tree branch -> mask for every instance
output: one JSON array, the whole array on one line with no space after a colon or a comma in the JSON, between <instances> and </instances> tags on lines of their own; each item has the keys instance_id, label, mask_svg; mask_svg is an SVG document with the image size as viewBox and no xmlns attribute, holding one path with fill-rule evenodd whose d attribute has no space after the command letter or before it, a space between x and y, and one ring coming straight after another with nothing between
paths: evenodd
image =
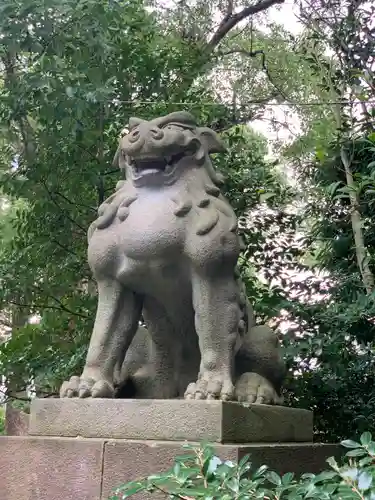
<instances>
[{"instance_id":1,"label":"tree branch","mask_svg":"<svg viewBox=\"0 0 375 500\"><path fill-rule=\"evenodd\" d=\"M64 306L63 305L59 306L48 305L44 304L24 304L18 303L14 301L8 301L9 304L16 305L17 307L26 308L30 310L34 310L47 309L63 311L75 316L80 317L88 320L88 316L77 312L72 311ZM50 297L53 299L55 298L54 297ZM58 301L58 299L55 299L56 300Z\"/></svg>"},{"instance_id":2,"label":"tree branch","mask_svg":"<svg viewBox=\"0 0 375 500\"><path fill-rule=\"evenodd\" d=\"M67 210L63 209L56 200L52 193L49 189L46 182L45 182L41 180L42 181L40 181L47 193L50 199L53 203L63 214L72 224L79 228L82 233L86 234L86 229L83 227L67 213Z\"/></svg>"},{"instance_id":3,"label":"tree branch","mask_svg":"<svg viewBox=\"0 0 375 500\"><path fill-rule=\"evenodd\" d=\"M96 209L91 206L84 204L78 203L75 201L73 201L68 198L64 195L58 191L54 190L56 191L53 191L53 194L55 194L63 199L68 203L72 205L73 205L86 208L87 209L96 213Z\"/></svg>"},{"instance_id":4,"label":"tree branch","mask_svg":"<svg viewBox=\"0 0 375 500\"><path fill-rule=\"evenodd\" d=\"M277 93L271 96L268 100L275 97L279 94L284 99L289 102L289 100L285 93L277 86L272 77L267 66L265 54L263 50L250 51L243 49L235 49L222 53L222 56L226 56L234 54L240 54L248 57L253 58L261 54L261 62L262 68L272 86L276 89ZM268 102L265 98L263 102Z\"/></svg>"},{"instance_id":5,"label":"tree branch","mask_svg":"<svg viewBox=\"0 0 375 500\"><path fill-rule=\"evenodd\" d=\"M64 245L60 242L54 238L53 239L52 237L51 242L55 244L63 250L72 255L78 258L79 258L79 255L75 252L71 250L71 249Z\"/></svg>"},{"instance_id":6,"label":"tree branch","mask_svg":"<svg viewBox=\"0 0 375 500\"><path fill-rule=\"evenodd\" d=\"M242 115L240 110L238 110L239 116L235 118L235 117L229 120L225 124L212 124L208 127L214 130L218 133L224 132L237 125L243 125L254 120L260 119L262 116L262 114L257 114L256 112L252 112ZM255 104L261 105L266 103L273 97L269 97L258 101L254 101Z\"/></svg>"},{"instance_id":7,"label":"tree branch","mask_svg":"<svg viewBox=\"0 0 375 500\"><path fill-rule=\"evenodd\" d=\"M1 389L0 388L0 393L6 398L4 402L2 403L7 403L8 401L15 400L26 402L30 402L31 400L30 398L17 396L15 393L10 390L6 389L5 391ZM21 391L22 390L18 391L21 392Z\"/></svg>"},{"instance_id":8,"label":"tree branch","mask_svg":"<svg viewBox=\"0 0 375 500\"><path fill-rule=\"evenodd\" d=\"M277 4L282 4L286 0L264 0L252 5L245 8L241 11L237 13L233 14L228 14L224 17L216 31L209 41L207 47L208 51L212 52L214 49L228 33L232 29L239 23L243 20L259 12L266 10L270 7Z\"/></svg>"},{"instance_id":9,"label":"tree branch","mask_svg":"<svg viewBox=\"0 0 375 500\"><path fill-rule=\"evenodd\" d=\"M226 12L226 19L230 19L231 15L232 17L234 5L233 4L233 0L228 0Z\"/></svg>"}]
</instances>

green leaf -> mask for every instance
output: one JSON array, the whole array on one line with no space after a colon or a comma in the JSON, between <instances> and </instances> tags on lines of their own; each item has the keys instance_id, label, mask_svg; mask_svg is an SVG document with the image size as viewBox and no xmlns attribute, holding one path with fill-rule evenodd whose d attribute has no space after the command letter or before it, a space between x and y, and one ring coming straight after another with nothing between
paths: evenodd
<instances>
[{"instance_id":1,"label":"green leaf","mask_svg":"<svg viewBox=\"0 0 375 500\"><path fill-rule=\"evenodd\" d=\"M319 161L323 162L325 158L325 152L322 150L316 150L315 153L316 156Z\"/></svg>"},{"instance_id":2,"label":"green leaf","mask_svg":"<svg viewBox=\"0 0 375 500\"><path fill-rule=\"evenodd\" d=\"M362 434L360 438L360 441L363 446L368 446L372 440L372 436L370 432L366 432Z\"/></svg>"},{"instance_id":3,"label":"green leaf","mask_svg":"<svg viewBox=\"0 0 375 500\"><path fill-rule=\"evenodd\" d=\"M315 483L324 482L325 482L334 478L338 476L338 473L334 471L324 471L316 476L314 480Z\"/></svg>"},{"instance_id":4,"label":"green leaf","mask_svg":"<svg viewBox=\"0 0 375 500\"><path fill-rule=\"evenodd\" d=\"M264 476L264 474L268 471L268 467L266 465L262 465L264 466L259 467L255 472L253 476L254 479Z\"/></svg>"},{"instance_id":5,"label":"green leaf","mask_svg":"<svg viewBox=\"0 0 375 500\"><path fill-rule=\"evenodd\" d=\"M203 473L205 477L209 477L211 475L217 470L218 466L222 464L222 463L221 459L216 456L212 456L207 459L206 460L203 466Z\"/></svg>"},{"instance_id":6,"label":"green leaf","mask_svg":"<svg viewBox=\"0 0 375 500\"><path fill-rule=\"evenodd\" d=\"M282 480L282 484L283 486L287 486L291 484L294 478L294 473L289 473L291 472L284 474L281 479Z\"/></svg>"},{"instance_id":7,"label":"green leaf","mask_svg":"<svg viewBox=\"0 0 375 500\"><path fill-rule=\"evenodd\" d=\"M69 86L67 87L66 88L66 92L67 96L72 98L73 97L74 97L75 92L73 88Z\"/></svg>"},{"instance_id":8,"label":"green leaf","mask_svg":"<svg viewBox=\"0 0 375 500\"><path fill-rule=\"evenodd\" d=\"M268 471L266 475L266 479L273 484L280 486L282 485L282 480L278 474L272 471Z\"/></svg>"},{"instance_id":9,"label":"green leaf","mask_svg":"<svg viewBox=\"0 0 375 500\"><path fill-rule=\"evenodd\" d=\"M243 466L247 465L250 459L250 455L249 454L245 454L240 460L238 464L239 469L241 469Z\"/></svg>"},{"instance_id":10,"label":"green leaf","mask_svg":"<svg viewBox=\"0 0 375 500\"><path fill-rule=\"evenodd\" d=\"M354 467L350 467L341 471L341 476L345 478L350 479L353 481L357 479L359 473L358 468Z\"/></svg>"},{"instance_id":11,"label":"green leaf","mask_svg":"<svg viewBox=\"0 0 375 500\"><path fill-rule=\"evenodd\" d=\"M341 445L347 448L360 448L361 446L361 444L356 442L352 440L343 440L345 441L341 441Z\"/></svg>"},{"instance_id":12,"label":"green leaf","mask_svg":"<svg viewBox=\"0 0 375 500\"><path fill-rule=\"evenodd\" d=\"M375 442L370 442L368 446L367 447L367 451L371 456L375 456Z\"/></svg>"},{"instance_id":13,"label":"green leaf","mask_svg":"<svg viewBox=\"0 0 375 500\"><path fill-rule=\"evenodd\" d=\"M262 193L259 198L261 203L267 201L267 200L276 196L276 193L268 192L264 193Z\"/></svg>"},{"instance_id":14,"label":"green leaf","mask_svg":"<svg viewBox=\"0 0 375 500\"><path fill-rule=\"evenodd\" d=\"M364 471L360 473L358 479L358 488L361 490L367 490L371 487L373 482L373 478L371 474L365 471Z\"/></svg>"},{"instance_id":15,"label":"green leaf","mask_svg":"<svg viewBox=\"0 0 375 500\"><path fill-rule=\"evenodd\" d=\"M338 188L342 183L341 181L338 181L331 184L327 187L327 191L330 196L333 196L336 191Z\"/></svg>"},{"instance_id":16,"label":"green leaf","mask_svg":"<svg viewBox=\"0 0 375 500\"><path fill-rule=\"evenodd\" d=\"M336 470L338 467L338 465L335 458L333 457L328 457L326 461L327 461L327 462L332 468Z\"/></svg>"},{"instance_id":17,"label":"green leaf","mask_svg":"<svg viewBox=\"0 0 375 500\"><path fill-rule=\"evenodd\" d=\"M196 458L196 455L190 454L186 454L184 455L180 455L176 456L174 460L177 462L187 463L192 462L194 462Z\"/></svg>"},{"instance_id":18,"label":"green leaf","mask_svg":"<svg viewBox=\"0 0 375 500\"><path fill-rule=\"evenodd\" d=\"M118 488L117 487L113 493L113 498L117 499L119 498L123 499L127 498L147 489L147 485L144 483L135 481L130 483L122 487Z\"/></svg>"},{"instance_id":19,"label":"green leaf","mask_svg":"<svg viewBox=\"0 0 375 500\"><path fill-rule=\"evenodd\" d=\"M180 462L176 462L173 467L173 474L178 477L180 473L181 469L181 464Z\"/></svg>"},{"instance_id":20,"label":"green leaf","mask_svg":"<svg viewBox=\"0 0 375 500\"><path fill-rule=\"evenodd\" d=\"M346 453L346 456L351 457L357 457L366 455L366 451L364 449L360 448L356 449L353 449Z\"/></svg>"}]
</instances>

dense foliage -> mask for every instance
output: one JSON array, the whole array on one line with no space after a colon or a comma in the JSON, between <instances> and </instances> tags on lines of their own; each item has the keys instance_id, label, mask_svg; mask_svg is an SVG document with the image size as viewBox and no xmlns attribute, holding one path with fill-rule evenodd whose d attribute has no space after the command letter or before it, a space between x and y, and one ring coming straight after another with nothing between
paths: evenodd
<instances>
[{"instance_id":1,"label":"dense foliage","mask_svg":"<svg viewBox=\"0 0 375 500\"><path fill-rule=\"evenodd\" d=\"M176 458L173 467L164 473L155 474L146 478L133 481L115 489L111 500L125 499L143 491L168 497L189 500L200 498L207 498L225 500L237 499L246 500L254 499L289 500L317 499L322 500L371 500L375 493L375 446L370 433L363 433L359 442L345 440L340 444L350 449L346 454L344 463L340 466L334 457L327 459L330 469L317 475L305 472L299 479L292 471L281 476L264 465L254 470L248 456L244 456L237 464L230 461L223 461L215 455L213 449L208 446L202 448L186 445L191 452Z\"/></svg>"},{"instance_id":2,"label":"dense foliage","mask_svg":"<svg viewBox=\"0 0 375 500\"><path fill-rule=\"evenodd\" d=\"M321 99L330 99L331 105L311 113L305 127L305 133L284 151L294 166L294 171L305 192L305 204L303 209L305 245L308 249L308 261L315 275L309 300L288 305L289 313L294 323L294 334L303 331L303 339L290 338L289 345L295 345L299 356L298 363L292 363L300 375L291 382L294 394L293 402L314 409L319 437L325 440L341 439L348 435L354 436L374 425L375 411L373 367L375 323L374 264L375 250L373 236L374 171L375 164L374 105L373 68L369 62L369 53L374 47L373 34L366 29L375 7L364 2L343 1L335 5L317 0L308 4L300 3L300 17L307 28L305 54L321 82L318 93ZM329 63L322 61L318 53L323 42L333 55ZM296 163L293 148L297 148L300 156ZM321 17L322 8L327 13ZM325 122L332 125L322 127Z\"/></svg>"},{"instance_id":3,"label":"dense foliage","mask_svg":"<svg viewBox=\"0 0 375 500\"><path fill-rule=\"evenodd\" d=\"M165 20L140 1L124 2L91 1L57 3L52 0L48 3L3 4L3 12L16 23L3 22L1 29L4 34L0 47L4 70L0 112L4 135L1 159L2 189L9 203L20 203L13 221L14 234L9 244L3 246L0 264L1 302L11 317L12 339L2 347L1 366L8 379L8 389L13 394L33 380L39 394L54 394L63 379L81 369L95 313L96 299L86 260L86 229L96 215L96 208L113 189L119 174L111 165L119 133L132 114L148 118L184 107L193 112L201 123L219 130L228 130L230 147L221 167L235 176L241 169L248 182L265 176L277 185L272 166L263 161L265 147L260 138L247 137L245 153L238 150L244 141L238 130L230 132L232 126L242 121L242 111L235 112L217 97L202 69L212 52L212 69L218 57L214 52L216 42L204 45L203 41L179 34L178 12L174 29L165 26ZM260 198L259 185L251 185L251 205ZM244 214L250 203L237 200L238 215ZM29 314L40 314L40 323L26 324ZM190 82L193 75L200 78ZM263 155L256 151L263 148Z\"/></svg>"},{"instance_id":4,"label":"dense foliage","mask_svg":"<svg viewBox=\"0 0 375 500\"><path fill-rule=\"evenodd\" d=\"M307 303L290 305L290 313L295 322L295 331L304 331L304 340L298 341L296 347L302 360L299 364L302 373L292 383L293 391L304 407L308 403L315 411L317 427L325 439L343 438L347 434L353 436L375 425L374 377L375 293L366 294L357 264L355 246L350 217L350 209L347 190L342 178L343 173L338 159L336 146L328 155L323 163L318 160L310 166L310 177L314 182L314 189L310 190L311 195L305 211L309 224L310 257L315 269L319 268L330 274L315 281L315 291L320 294L319 300ZM353 150L353 174L358 188L361 207L362 225L366 246L370 256L370 270L374 270L373 212L371 208L373 200L370 192L374 144L372 138L368 136L351 143ZM312 359L316 367L311 369Z\"/></svg>"},{"instance_id":5,"label":"dense foliage","mask_svg":"<svg viewBox=\"0 0 375 500\"><path fill-rule=\"evenodd\" d=\"M225 193L236 210L246 245L241 261L242 273L259 322L267 321L280 329L289 371L286 397L290 404L314 409L317 438L326 441L353 437L375 424L373 349L375 308L373 288L375 241L373 232L375 180L374 89L371 56L375 33L369 27L374 8L359 0L297 2L303 30L297 37L266 18L267 8L282 1L245 2L197 1L167 7L157 2L92 0L0 1L0 203L0 336L12 331L11 339L0 346L0 372L7 376L8 397L26 397L22 392L32 381L39 396L55 395L62 380L82 368L96 308L95 288L86 261L86 229L96 216L97 207L112 190L120 175L111 165L119 133L133 114L148 118L182 108L193 112L201 124L217 129L228 146L227 152L214 158L215 166L226 175ZM291 142L271 144L276 161L268 159L268 141L247 125L257 118L270 121L277 132L287 127L273 110L286 109L300 119L302 129ZM40 322L28 322L32 315L39 315Z\"/></svg>"}]
</instances>

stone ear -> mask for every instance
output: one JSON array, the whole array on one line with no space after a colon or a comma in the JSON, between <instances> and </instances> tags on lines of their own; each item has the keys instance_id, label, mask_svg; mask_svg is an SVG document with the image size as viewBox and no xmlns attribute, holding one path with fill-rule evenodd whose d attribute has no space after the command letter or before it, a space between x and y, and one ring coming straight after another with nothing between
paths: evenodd
<instances>
[{"instance_id":1,"label":"stone ear","mask_svg":"<svg viewBox=\"0 0 375 500\"><path fill-rule=\"evenodd\" d=\"M125 127L121 130L119 140L119 144L113 159L112 164L113 167L122 169L124 167L122 159L121 148L121 144L123 137L129 133L129 131L128 127ZM130 120L139 120L136 118L132 118ZM130 126L131 128L130 122L129 120L129 128ZM133 126L137 126L135 125L133 121Z\"/></svg>"},{"instance_id":2,"label":"stone ear","mask_svg":"<svg viewBox=\"0 0 375 500\"><path fill-rule=\"evenodd\" d=\"M219 153L225 152L226 148L224 144L217 133L211 129L207 127L198 127L197 130L197 134L205 148L208 154Z\"/></svg>"},{"instance_id":3,"label":"stone ear","mask_svg":"<svg viewBox=\"0 0 375 500\"><path fill-rule=\"evenodd\" d=\"M115 168L119 168L120 159L121 151L120 145L117 149L112 162L112 166Z\"/></svg>"},{"instance_id":4,"label":"stone ear","mask_svg":"<svg viewBox=\"0 0 375 500\"><path fill-rule=\"evenodd\" d=\"M112 162L112 166L115 168L119 168L120 170L124 170L126 167L126 162L124 157L122 153L121 142L121 140L117 149L114 157Z\"/></svg>"}]
</instances>

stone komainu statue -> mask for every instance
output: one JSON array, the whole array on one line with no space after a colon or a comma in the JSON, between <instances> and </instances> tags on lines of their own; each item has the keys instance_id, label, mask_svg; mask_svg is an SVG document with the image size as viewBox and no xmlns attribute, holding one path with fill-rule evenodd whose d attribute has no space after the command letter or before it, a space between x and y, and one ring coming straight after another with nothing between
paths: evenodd
<instances>
[{"instance_id":1,"label":"stone komainu statue","mask_svg":"<svg viewBox=\"0 0 375 500\"><path fill-rule=\"evenodd\" d=\"M116 397L117 391L125 397L152 398L220 399L275 404L281 404L280 392L285 370L280 356L277 337L267 326L257 326L236 266L240 250L236 215L220 190L223 180L213 167L208 155L225 150L217 134L211 129L197 126L193 116L186 112L176 112L150 121L132 118L129 123L129 132L121 137L115 160L116 164L126 172L126 180L118 182L115 192L99 208L98 217L89 228L88 261L98 285L98 304L95 322L83 373L62 384L60 397ZM147 329L138 325L143 316Z\"/></svg>"}]
</instances>

